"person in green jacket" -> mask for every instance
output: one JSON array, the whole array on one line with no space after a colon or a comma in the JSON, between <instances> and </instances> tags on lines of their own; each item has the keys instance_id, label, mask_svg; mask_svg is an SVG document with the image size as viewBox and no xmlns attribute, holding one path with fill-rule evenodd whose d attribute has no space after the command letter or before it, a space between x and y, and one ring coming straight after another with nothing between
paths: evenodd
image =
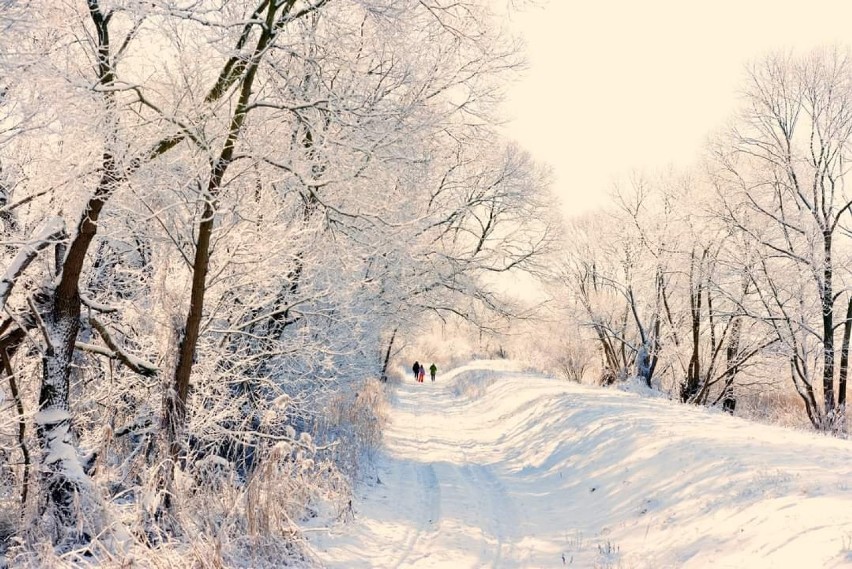
<instances>
[{"instance_id":1,"label":"person in green jacket","mask_svg":"<svg viewBox=\"0 0 852 569\"><path fill-rule=\"evenodd\" d=\"M431 377L431 381L434 382L436 377L437 367L433 362L429 368Z\"/></svg>"}]
</instances>

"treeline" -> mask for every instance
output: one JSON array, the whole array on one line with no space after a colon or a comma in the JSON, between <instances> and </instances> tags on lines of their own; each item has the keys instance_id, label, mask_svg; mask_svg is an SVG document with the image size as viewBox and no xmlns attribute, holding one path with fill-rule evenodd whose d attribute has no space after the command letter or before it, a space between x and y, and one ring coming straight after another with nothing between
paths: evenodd
<instances>
[{"instance_id":1,"label":"treeline","mask_svg":"<svg viewBox=\"0 0 852 569\"><path fill-rule=\"evenodd\" d=\"M600 378L605 384L637 375L646 385L665 389L686 403L719 406L733 413L741 395L759 393L781 378L795 390L803 414L817 430L846 434L846 401L852 309L850 270L851 196L846 186L852 149L852 64L847 48L832 48L803 54L772 54L748 67L741 110L711 139L703 163L690 172L669 174L654 178L639 176L615 189L613 207L573 222L558 279L558 293L584 336L594 342L600 355ZM589 365L586 357L567 361L568 367Z\"/></svg>"},{"instance_id":2,"label":"treeline","mask_svg":"<svg viewBox=\"0 0 852 569\"><path fill-rule=\"evenodd\" d=\"M297 546L299 521L318 512L322 495L343 503L360 452L380 439L381 389L370 378L386 378L392 353L427 317L460 317L486 329L512 312L492 290L493 275L535 267L554 239L546 171L494 133L501 84L522 64L518 49L482 2L272 0L187 3L83 0L64 3L0 3L0 215L4 243L0 303L0 355L6 402L2 413L4 551L20 566L93 558L103 563L170 555L173 563L225 565L250 556L257 567L306 554Z\"/></svg>"}]
</instances>

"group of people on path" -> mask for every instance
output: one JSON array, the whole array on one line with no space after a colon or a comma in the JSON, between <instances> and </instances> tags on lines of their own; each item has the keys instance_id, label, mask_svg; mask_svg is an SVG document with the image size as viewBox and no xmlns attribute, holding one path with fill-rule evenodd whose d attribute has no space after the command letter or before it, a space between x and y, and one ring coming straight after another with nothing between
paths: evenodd
<instances>
[{"instance_id":1,"label":"group of people on path","mask_svg":"<svg viewBox=\"0 0 852 569\"><path fill-rule=\"evenodd\" d=\"M422 383L424 382L426 367L425 365L422 365L416 360L412 368L414 373L415 381ZM434 382L436 377L437 367L435 363L432 363L429 369L431 377L431 381Z\"/></svg>"}]
</instances>

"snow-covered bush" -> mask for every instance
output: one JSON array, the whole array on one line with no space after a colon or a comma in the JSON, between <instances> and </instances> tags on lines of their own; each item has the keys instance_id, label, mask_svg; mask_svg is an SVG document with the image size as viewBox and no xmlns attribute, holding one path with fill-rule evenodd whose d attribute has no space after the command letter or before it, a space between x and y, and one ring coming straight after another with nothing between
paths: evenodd
<instances>
[{"instance_id":1,"label":"snow-covered bush","mask_svg":"<svg viewBox=\"0 0 852 569\"><path fill-rule=\"evenodd\" d=\"M330 399L325 425L320 431L319 435L326 444L332 445L328 452L343 471L353 477L357 474L359 466L362 462L363 454L371 458L381 445L384 428L387 422L388 404L385 384L375 379L368 379L355 390L337 394Z\"/></svg>"}]
</instances>

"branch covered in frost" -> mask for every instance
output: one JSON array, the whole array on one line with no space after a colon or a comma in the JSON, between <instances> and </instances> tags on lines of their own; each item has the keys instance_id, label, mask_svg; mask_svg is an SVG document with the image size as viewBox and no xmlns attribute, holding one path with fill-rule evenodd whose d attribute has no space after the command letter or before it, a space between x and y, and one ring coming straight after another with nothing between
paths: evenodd
<instances>
[{"instance_id":1,"label":"branch covered in frost","mask_svg":"<svg viewBox=\"0 0 852 569\"><path fill-rule=\"evenodd\" d=\"M235 436L255 437L261 439L287 444L312 452L328 450L337 446L340 441L333 441L325 445L315 446L308 432L302 432L298 438L292 433L288 433L284 435L278 435L270 433L265 433L257 431L247 431L231 430L230 433Z\"/></svg>"},{"instance_id":2,"label":"branch covered in frost","mask_svg":"<svg viewBox=\"0 0 852 569\"><path fill-rule=\"evenodd\" d=\"M148 377L155 377L159 372L158 367L153 364L126 352L113 339L103 324L94 317L90 317L89 320L92 326L96 329L106 345L106 348L99 346L80 342L76 342L75 346L80 349L108 357L112 359L117 359L123 363L131 370L141 375Z\"/></svg>"},{"instance_id":3,"label":"branch covered in frost","mask_svg":"<svg viewBox=\"0 0 852 569\"><path fill-rule=\"evenodd\" d=\"M81 294L81 300L82 304L91 309L105 314L118 312L119 309L116 307L103 304L96 301L86 296Z\"/></svg>"},{"instance_id":4,"label":"branch covered in frost","mask_svg":"<svg viewBox=\"0 0 852 569\"><path fill-rule=\"evenodd\" d=\"M59 217L53 217L48 219L44 225L33 240L23 246L7 269L0 283L0 310L3 310L17 280L42 249L66 236L64 221Z\"/></svg>"},{"instance_id":5,"label":"branch covered in frost","mask_svg":"<svg viewBox=\"0 0 852 569\"><path fill-rule=\"evenodd\" d=\"M41 331L47 346L51 349L55 346L42 317L34 302L32 297L28 297L27 302L29 306L36 324L40 331Z\"/></svg>"},{"instance_id":6,"label":"branch covered in frost","mask_svg":"<svg viewBox=\"0 0 852 569\"><path fill-rule=\"evenodd\" d=\"M148 428L152 425L151 418L145 417L140 419L138 418L130 423L127 424L115 431L115 437L122 437L130 433L135 433Z\"/></svg>"}]
</instances>

